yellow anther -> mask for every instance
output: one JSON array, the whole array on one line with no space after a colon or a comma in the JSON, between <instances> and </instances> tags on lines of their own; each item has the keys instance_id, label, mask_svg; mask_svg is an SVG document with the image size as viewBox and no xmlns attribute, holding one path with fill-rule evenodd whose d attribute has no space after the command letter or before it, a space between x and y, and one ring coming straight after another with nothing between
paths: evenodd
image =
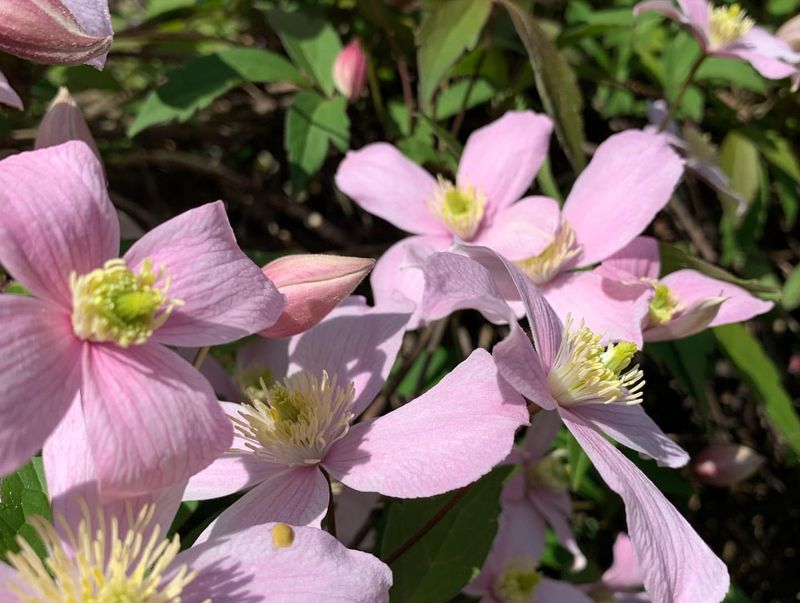
<instances>
[{"instance_id":1,"label":"yellow anther","mask_svg":"<svg viewBox=\"0 0 800 603\"><path fill-rule=\"evenodd\" d=\"M548 282L558 273L560 268L568 261L580 253L580 247L576 245L574 231L567 223L563 222L557 231L553 242L539 254L530 258L515 262L535 284L543 284Z\"/></svg>"},{"instance_id":2,"label":"yellow anther","mask_svg":"<svg viewBox=\"0 0 800 603\"><path fill-rule=\"evenodd\" d=\"M285 548L289 547L293 544L295 536L294 530L288 525L284 523L277 523L271 529L273 542L276 548Z\"/></svg>"},{"instance_id":3,"label":"yellow anther","mask_svg":"<svg viewBox=\"0 0 800 603\"><path fill-rule=\"evenodd\" d=\"M438 186L430 203L431 210L439 216L452 234L466 241L471 240L477 231L483 218L486 204L486 197L478 190L471 185L463 187L457 187L451 182L439 176Z\"/></svg>"},{"instance_id":4,"label":"yellow anther","mask_svg":"<svg viewBox=\"0 0 800 603\"><path fill-rule=\"evenodd\" d=\"M711 49L719 49L727 46L735 42L750 31L755 24L753 20L747 16L746 11L738 4L715 7L709 6L709 45Z\"/></svg>"}]
</instances>

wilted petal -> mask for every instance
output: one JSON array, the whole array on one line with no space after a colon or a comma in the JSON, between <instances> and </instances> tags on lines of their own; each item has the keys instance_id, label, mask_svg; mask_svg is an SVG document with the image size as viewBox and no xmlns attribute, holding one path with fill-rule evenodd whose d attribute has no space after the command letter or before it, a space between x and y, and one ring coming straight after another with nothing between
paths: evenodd
<instances>
[{"instance_id":1,"label":"wilted petal","mask_svg":"<svg viewBox=\"0 0 800 603\"><path fill-rule=\"evenodd\" d=\"M4 104L16 109L20 110L24 109L23 103L20 97L13 89L8 82L7 78L0 71L0 103Z\"/></svg>"},{"instance_id":2,"label":"wilted petal","mask_svg":"<svg viewBox=\"0 0 800 603\"><path fill-rule=\"evenodd\" d=\"M151 259L156 269L163 266L172 281L168 293L168 297L183 300L184 305L175 308L166 323L155 331L151 341L180 346L205 346L226 343L262 330L275 322L285 307L285 299L258 267L238 247L222 203L218 201L185 212L150 231L133 245L124 256L131 269L137 269L145 259Z\"/></svg>"},{"instance_id":3,"label":"wilted petal","mask_svg":"<svg viewBox=\"0 0 800 603\"><path fill-rule=\"evenodd\" d=\"M386 495L406 498L431 496L465 486L481 477L504 459L512 449L516 429L528 422L528 414L523 400L499 375L490 355L484 350L476 350L431 390L407 404L380 418L356 424L346 436L333 444L322 463L333 476L354 489L379 492Z\"/></svg>"}]
</instances>

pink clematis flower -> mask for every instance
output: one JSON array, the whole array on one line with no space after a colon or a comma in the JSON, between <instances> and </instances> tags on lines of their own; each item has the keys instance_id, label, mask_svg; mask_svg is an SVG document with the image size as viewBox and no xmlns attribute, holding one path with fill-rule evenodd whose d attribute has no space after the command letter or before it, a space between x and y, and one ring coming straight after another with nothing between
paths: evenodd
<instances>
[{"instance_id":1,"label":"pink clematis flower","mask_svg":"<svg viewBox=\"0 0 800 603\"><path fill-rule=\"evenodd\" d=\"M254 373L262 375L260 394L253 390L249 406L221 403L237 428L233 449L190 479L184 499L197 500L223 496L246 488L253 488L220 516L200 538L219 535L267 521L318 525L328 505L328 487L323 471L352 489L404 498L432 496L470 484L501 462L512 448L515 430L528 422L523 399L499 376L489 353L477 350L427 393L378 419L354 422L380 391L394 362L412 309L409 305L367 307L362 298L350 298L314 328L289 340L287 357L285 343L260 340L262 364Z\"/></svg>"},{"instance_id":2,"label":"pink clematis flower","mask_svg":"<svg viewBox=\"0 0 800 603\"><path fill-rule=\"evenodd\" d=\"M790 76L799 72L796 64L800 59L800 54L793 51L787 43L759 27L755 26L754 22L738 4L718 6L704 0L678 0L676 7L670 0L647 0L634 6L634 14L638 15L646 11L656 11L688 28L699 44L704 55L743 60L749 63L763 76L770 79L778 79Z\"/></svg>"},{"instance_id":3,"label":"pink clematis flower","mask_svg":"<svg viewBox=\"0 0 800 603\"><path fill-rule=\"evenodd\" d=\"M651 599L646 592L640 592L644 586L632 543L627 535L623 533L619 533L613 545L613 563L603 574L597 583L584 586L585 590L592 596L594 601L607 601L617 603L651 603Z\"/></svg>"},{"instance_id":4,"label":"pink clematis flower","mask_svg":"<svg viewBox=\"0 0 800 603\"><path fill-rule=\"evenodd\" d=\"M650 237L638 237L627 246L606 260L596 271L610 278L640 286L648 291L646 298L648 302L647 312L641 321L644 341L658 341L678 339L697 333L709 327L744 321L766 312L773 308L773 303L758 299L740 287L707 276L695 270L683 269L669 274L659 279L660 265L658 241Z\"/></svg>"},{"instance_id":5,"label":"pink clematis flower","mask_svg":"<svg viewBox=\"0 0 800 603\"><path fill-rule=\"evenodd\" d=\"M109 499L137 495L178 483L207 465L232 444L232 428L205 378L166 346L204 346L232 341L267 327L276 320L286 302L272 284L238 247L220 201L190 210L149 232L118 259L119 225L107 195L102 167L89 147L78 141L14 156L0 162L0 263L32 296L0 295L0 318L7 324L0 361L0 475L14 470L39 450L73 405L80 404L94 463L104 497Z\"/></svg>"},{"instance_id":6,"label":"pink clematis flower","mask_svg":"<svg viewBox=\"0 0 800 603\"><path fill-rule=\"evenodd\" d=\"M24 107L21 99L17 93L13 89L10 85L6 77L0 71L0 104L4 104L11 107L22 111Z\"/></svg>"},{"instance_id":7,"label":"pink clematis flower","mask_svg":"<svg viewBox=\"0 0 800 603\"><path fill-rule=\"evenodd\" d=\"M539 290L514 265L486 248L464 247L460 250L481 261L447 252L434 255L425 265L426 291L423 304L432 317L439 316L460 308L476 308L492 321L505 316L512 326L510 335L494 347L493 356L502 375L537 408L536 421L541 415L564 423L586 453L603 479L624 500L629 532L649 595L658 603L686 603L722 601L729 587L729 577L725 567L685 520L641 471L606 439L603 434L669 468L687 464L688 455L661 432L640 406L643 384L639 367L628 368L636 347L631 341L602 346L600 337L582 325L562 324ZM501 288L515 287L523 302L535 346L511 317L513 311L504 303ZM506 281L497 283L492 277L505 269Z\"/></svg>"}]
</instances>

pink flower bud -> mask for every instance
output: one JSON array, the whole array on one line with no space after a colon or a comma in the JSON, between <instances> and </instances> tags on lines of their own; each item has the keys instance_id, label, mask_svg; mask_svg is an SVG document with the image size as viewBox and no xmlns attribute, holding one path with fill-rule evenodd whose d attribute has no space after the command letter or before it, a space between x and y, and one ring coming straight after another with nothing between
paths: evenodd
<instances>
[{"instance_id":1,"label":"pink flower bud","mask_svg":"<svg viewBox=\"0 0 800 603\"><path fill-rule=\"evenodd\" d=\"M67 88L62 87L50 105L38 128L34 146L35 150L58 145L73 140L79 140L85 142L99 159L101 158L94 139L79 107Z\"/></svg>"},{"instance_id":2,"label":"pink flower bud","mask_svg":"<svg viewBox=\"0 0 800 603\"><path fill-rule=\"evenodd\" d=\"M108 5L108 0L1 0L0 5L0 50L22 58L50 64L75 65L86 63L102 69L113 37Z\"/></svg>"},{"instance_id":3,"label":"pink flower bud","mask_svg":"<svg viewBox=\"0 0 800 603\"><path fill-rule=\"evenodd\" d=\"M800 354L794 354L790 356L788 367L788 372L793 375L800 375Z\"/></svg>"},{"instance_id":4,"label":"pink flower bud","mask_svg":"<svg viewBox=\"0 0 800 603\"><path fill-rule=\"evenodd\" d=\"M259 333L263 336L273 338L287 337L307 330L319 322L348 295L352 292L369 272L375 263L372 259L316 254L297 254L280 258L271 262L262 268L262 272L271 279L278 289L287 299L287 306L275 324Z\"/></svg>"},{"instance_id":5,"label":"pink flower bud","mask_svg":"<svg viewBox=\"0 0 800 603\"><path fill-rule=\"evenodd\" d=\"M754 474L764 462L763 457L753 450L743 445L729 444L719 444L706 447L695 457L693 464L694 472L701 482L709 485L722 487L734 485L745 480Z\"/></svg>"},{"instance_id":6,"label":"pink flower bud","mask_svg":"<svg viewBox=\"0 0 800 603\"><path fill-rule=\"evenodd\" d=\"M350 101L363 95L366 84L366 57L357 38L349 43L339 54L335 62L333 70L333 77L336 89Z\"/></svg>"}]
</instances>

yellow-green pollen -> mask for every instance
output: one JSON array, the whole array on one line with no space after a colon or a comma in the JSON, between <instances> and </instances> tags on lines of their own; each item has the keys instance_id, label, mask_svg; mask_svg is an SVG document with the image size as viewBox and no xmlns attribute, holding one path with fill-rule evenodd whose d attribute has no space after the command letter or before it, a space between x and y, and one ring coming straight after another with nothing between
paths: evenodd
<instances>
[{"instance_id":1,"label":"yellow-green pollen","mask_svg":"<svg viewBox=\"0 0 800 603\"><path fill-rule=\"evenodd\" d=\"M449 231L454 235L466 241L471 240L477 231L483 218L486 204L486 197L477 189L471 185L458 187L440 176L438 180L438 186L430 204L432 209L442 220Z\"/></svg>"},{"instance_id":2,"label":"yellow-green pollen","mask_svg":"<svg viewBox=\"0 0 800 603\"><path fill-rule=\"evenodd\" d=\"M644 388L643 373L637 365L625 372L638 348L634 343L625 341L605 346L601 344L602 336L594 333L583 324L577 329L572 330L572 319L568 317L563 331L562 342L548 376L548 380L554 399L564 406L584 404L615 403L628 405L640 403Z\"/></svg>"},{"instance_id":3,"label":"yellow-green pollen","mask_svg":"<svg viewBox=\"0 0 800 603\"><path fill-rule=\"evenodd\" d=\"M539 254L527 259L515 262L532 281L537 284L543 284L549 282L566 262L580 253L580 247L576 245L574 231L566 222L562 222L555 234L554 241Z\"/></svg>"},{"instance_id":4,"label":"yellow-green pollen","mask_svg":"<svg viewBox=\"0 0 800 603\"><path fill-rule=\"evenodd\" d=\"M653 283L655 293L653 298L650 302L648 308L648 323L652 326L663 325L671 320L680 307L680 303L678 299L670 289L665 285L657 281Z\"/></svg>"},{"instance_id":5,"label":"yellow-green pollen","mask_svg":"<svg viewBox=\"0 0 800 603\"><path fill-rule=\"evenodd\" d=\"M26 540L18 536L19 553L7 553L8 562L17 570L17 577L5 585L24 603L180 603L182 591L196 576L182 565L168 582L163 579L181 548L177 534L171 541L163 539L159 527L152 524L155 509L152 505L144 507L135 518L128 506L128 529L121 535L118 519L114 516L107 522L101 510L94 527L87 506L83 504L84 518L74 532L63 518L58 518L68 538L66 547L52 524L41 517L35 516L27 519L45 546L46 556L43 561Z\"/></svg>"},{"instance_id":6,"label":"yellow-green pollen","mask_svg":"<svg viewBox=\"0 0 800 603\"><path fill-rule=\"evenodd\" d=\"M747 16L746 11L738 4L715 7L709 6L709 24L708 31L710 48L717 49L725 47L735 42L750 31L755 24L753 20Z\"/></svg>"},{"instance_id":7,"label":"yellow-green pollen","mask_svg":"<svg viewBox=\"0 0 800 603\"><path fill-rule=\"evenodd\" d=\"M131 271L123 259L114 259L106 262L102 267L80 276L74 272L69 276L73 304L72 323L75 334L81 339L98 342L113 342L122 347L145 343L157 328L164 324L174 308L183 304L181 300L168 298L167 293L171 280L164 273L164 268L154 272L152 260L144 260L138 273ZM155 285L163 276L164 283L160 288Z\"/></svg>"},{"instance_id":8,"label":"yellow-green pollen","mask_svg":"<svg viewBox=\"0 0 800 603\"><path fill-rule=\"evenodd\" d=\"M336 377L331 378L324 370L320 378L307 371L302 371L280 382L266 388L263 398L253 400L248 404L243 405L237 416L232 418L236 429L244 440L248 450L258 457L273 463L293 466L315 464L321 461L328 447L334 442L347 434L353 415L351 408L355 393L352 381L343 387L338 385Z\"/></svg>"},{"instance_id":9,"label":"yellow-green pollen","mask_svg":"<svg viewBox=\"0 0 800 603\"><path fill-rule=\"evenodd\" d=\"M534 569L526 569L512 566L508 568L496 578L493 586L493 592L496 598L502 603L526 603L530 600L541 580L541 574Z\"/></svg>"}]
</instances>

